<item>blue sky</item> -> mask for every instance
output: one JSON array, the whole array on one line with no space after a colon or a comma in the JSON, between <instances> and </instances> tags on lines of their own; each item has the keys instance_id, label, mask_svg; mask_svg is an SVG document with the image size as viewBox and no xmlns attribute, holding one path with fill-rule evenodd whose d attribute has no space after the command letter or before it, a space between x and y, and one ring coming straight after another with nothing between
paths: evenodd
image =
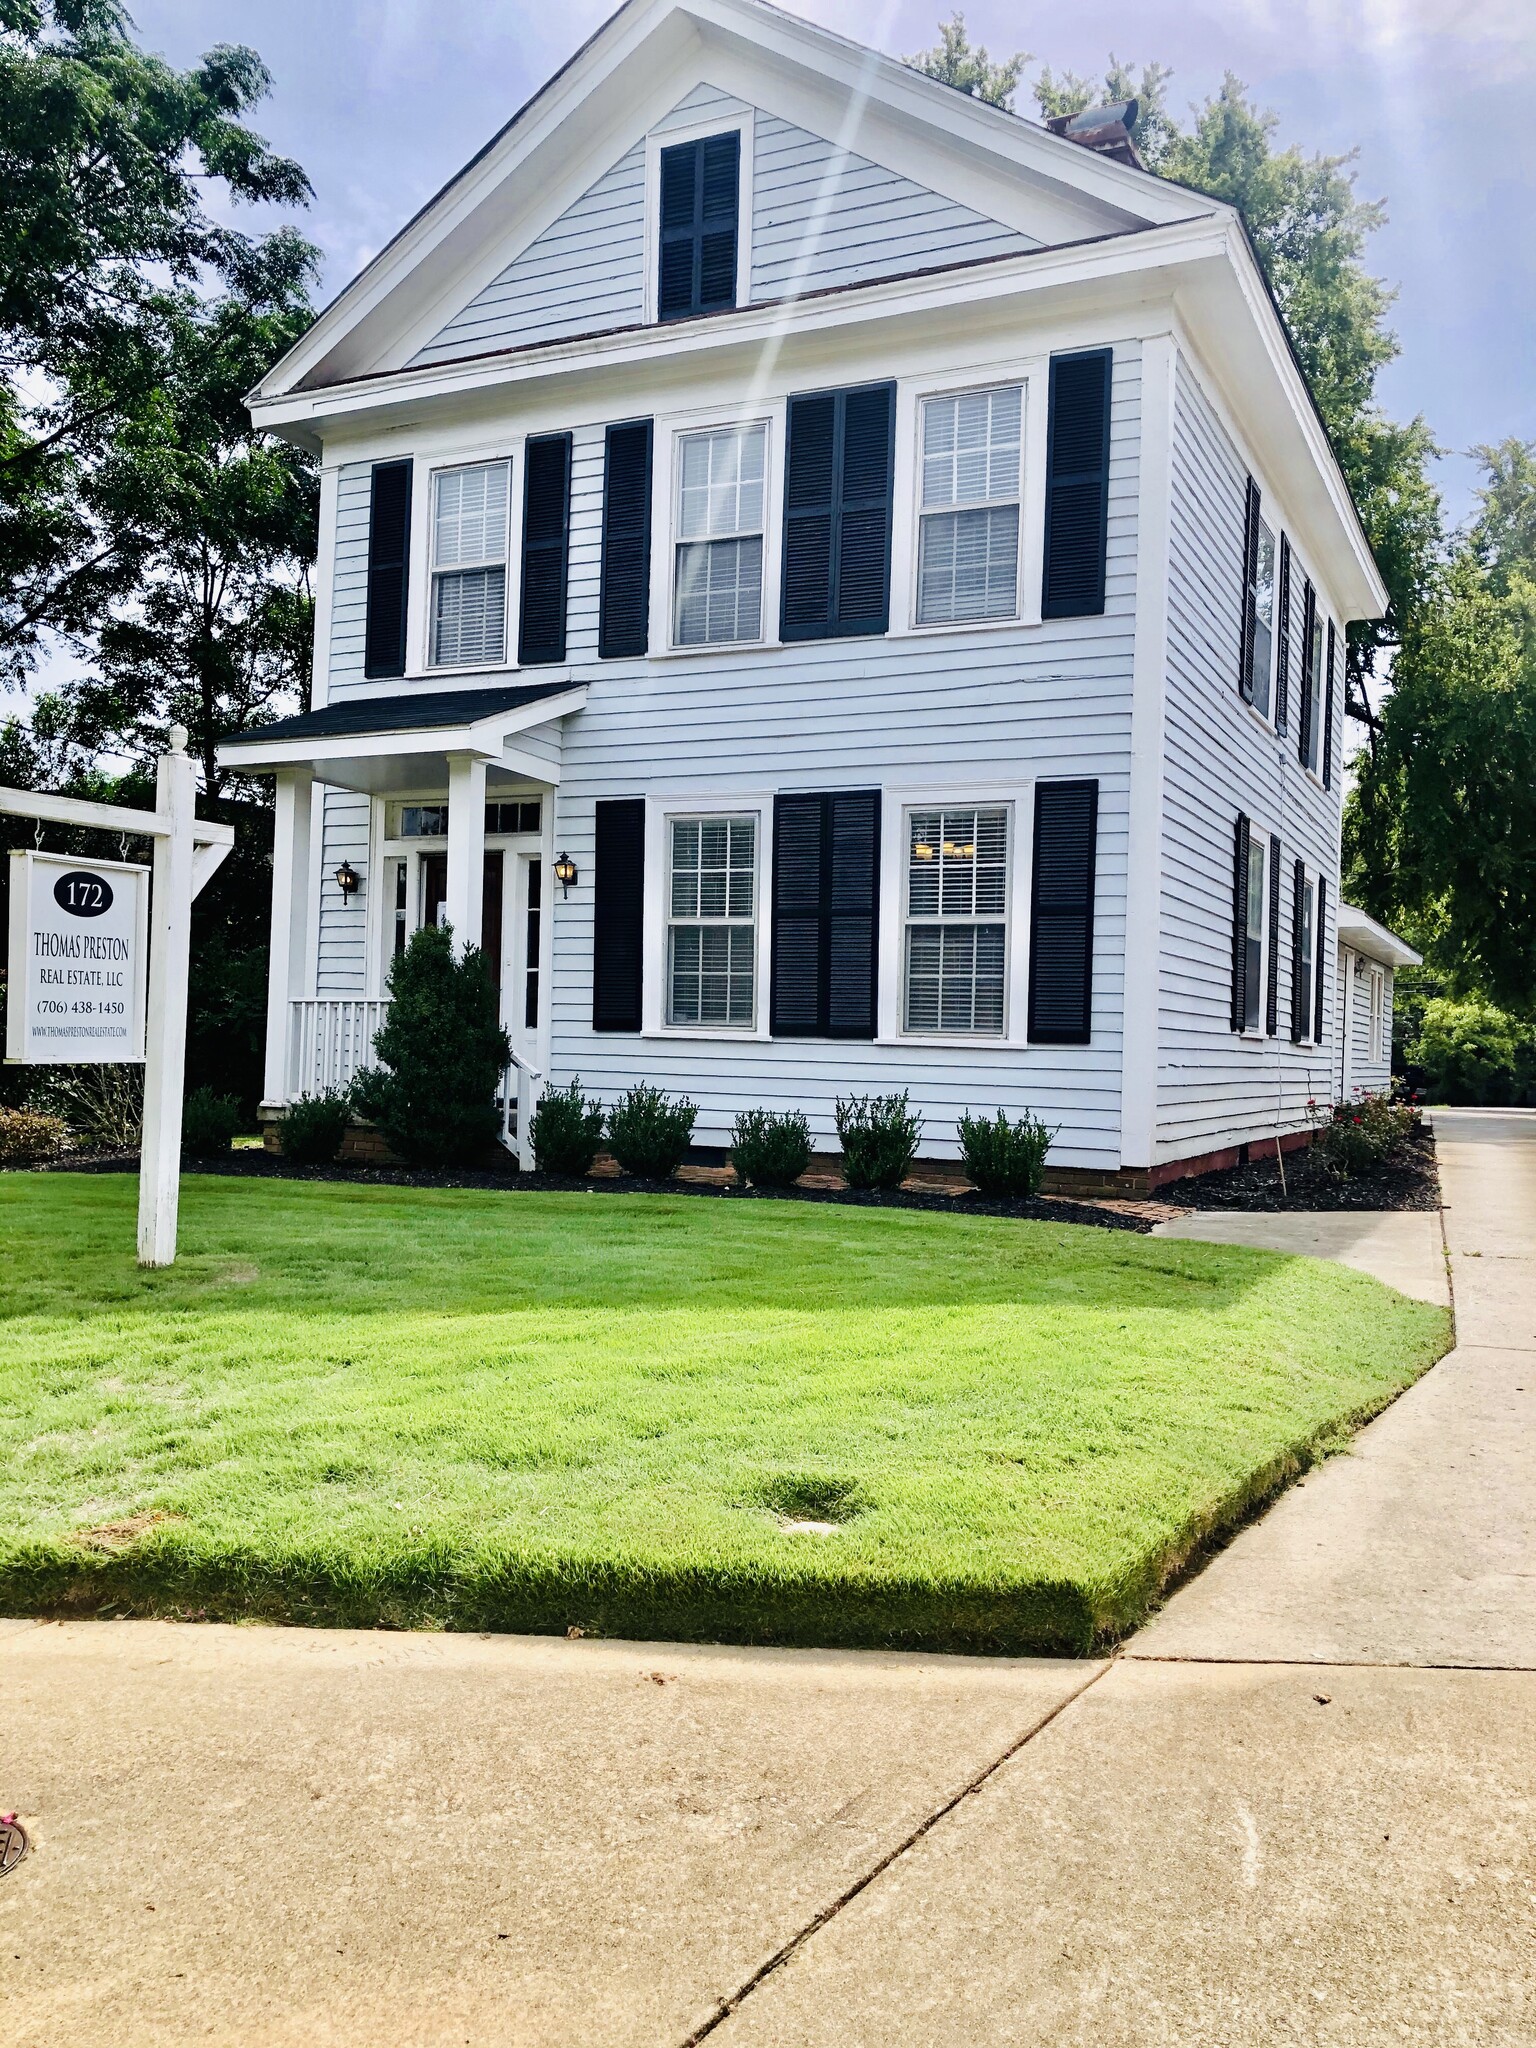
<instances>
[{"instance_id":1,"label":"blue sky","mask_svg":"<svg viewBox=\"0 0 1536 2048\"><path fill-rule=\"evenodd\" d=\"M1371 264L1400 292L1393 318L1404 352L1381 379L1381 400L1399 416L1422 412L1449 456L1440 469L1449 511L1460 518L1470 509L1474 467L1461 450L1514 433L1536 439L1536 388L1531 339L1536 330L1536 120L1536 6L1529 0L1097 0L1049 11L974 0L964 9L971 35L999 55L1023 46L1039 63L1096 74L1109 50L1133 63L1155 57L1174 66L1173 103L1181 109L1216 87L1229 67L1280 117L1280 139L1331 152L1358 147L1360 191L1388 201L1390 220L1373 242ZM214 42L249 42L266 58L276 85L257 122L274 144L303 161L318 194L306 230L323 249L328 297L494 132L611 10L602 0L543 7L526 0L138 0L132 9L144 43L183 64ZM899 56L934 41L937 0L797 0L794 10Z\"/></svg>"}]
</instances>

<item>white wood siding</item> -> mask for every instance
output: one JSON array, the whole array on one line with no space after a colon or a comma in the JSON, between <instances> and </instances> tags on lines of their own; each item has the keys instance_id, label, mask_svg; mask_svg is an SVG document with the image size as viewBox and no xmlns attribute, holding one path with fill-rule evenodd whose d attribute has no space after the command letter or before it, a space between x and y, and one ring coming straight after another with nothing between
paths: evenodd
<instances>
[{"instance_id":1,"label":"white wood siding","mask_svg":"<svg viewBox=\"0 0 1536 2048\"><path fill-rule=\"evenodd\" d=\"M777 117L758 113L754 123L751 298L763 300L1040 246L1038 242ZM410 359L417 366L630 325L642 319L645 275L645 145L636 144ZM727 122L752 112L742 101L702 83L654 126L653 135L714 119Z\"/></svg>"},{"instance_id":2,"label":"white wood siding","mask_svg":"<svg viewBox=\"0 0 1536 2048\"><path fill-rule=\"evenodd\" d=\"M323 792L316 993L320 997L353 997L367 994L367 896L377 880L369 871L370 799L365 795L329 787ZM333 878L344 859L364 878L364 887L347 903Z\"/></svg>"},{"instance_id":3,"label":"white wood siding","mask_svg":"<svg viewBox=\"0 0 1536 2048\"><path fill-rule=\"evenodd\" d=\"M944 265L970 258L1019 252L1040 246L1038 242L777 117L758 115L755 128L752 264L752 299L762 301Z\"/></svg>"},{"instance_id":4,"label":"white wood siding","mask_svg":"<svg viewBox=\"0 0 1536 2048\"><path fill-rule=\"evenodd\" d=\"M337 514L332 571L328 658L323 663L328 697L342 696L364 682L368 536L372 463L354 462L342 465L338 473Z\"/></svg>"},{"instance_id":5,"label":"white wood siding","mask_svg":"<svg viewBox=\"0 0 1536 2048\"><path fill-rule=\"evenodd\" d=\"M1334 705L1334 790L1325 793L1296 758L1304 576L1317 568L1293 556L1289 733L1276 737L1241 700L1237 690L1246 464L1220 422L1187 359L1181 358L1177 383L1172 480L1157 1158L1175 1160L1306 1126L1308 1096L1324 1102L1331 1092L1336 1060L1334 958L1342 756L1342 703ZM1230 1031L1234 828L1239 810L1280 837L1282 867L1278 1033L1270 1039L1239 1038ZM1329 964L1320 1043L1294 1047L1290 1040L1291 868L1298 855L1327 879L1326 929L1315 940ZM1278 537L1286 525L1283 508L1266 501L1263 515Z\"/></svg>"},{"instance_id":6,"label":"white wood siding","mask_svg":"<svg viewBox=\"0 0 1536 2048\"><path fill-rule=\"evenodd\" d=\"M1391 1084L1391 1051L1394 969L1340 947L1338 957L1341 992L1346 960L1351 961L1352 993L1348 1017L1349 1055L1346 1077L1343 1060L1343 1031L1336 1033L1341 1054L1338 1084L1342 1100L1359 1094L1388 1092ZM1383 976L1381 1057L1373 1057L1370 1043L1371 999L1371 979L1373 972Z\"/></svg>"}]
</instances>

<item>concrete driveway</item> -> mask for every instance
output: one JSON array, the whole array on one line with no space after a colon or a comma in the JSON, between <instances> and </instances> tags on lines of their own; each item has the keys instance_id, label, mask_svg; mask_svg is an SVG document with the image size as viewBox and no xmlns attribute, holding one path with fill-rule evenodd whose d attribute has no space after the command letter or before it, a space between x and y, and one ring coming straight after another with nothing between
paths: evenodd
<instances>
[{"instance_id":1,"label":"concrete driveway","mask_svg":"<svg viewBox=\"0 0 1536 2048\"><path fill-rule=\"evenodd\" d=\"M139 2044L619 2044L970 2048L975 2044L1522 2044L1536 2032L1536 1117L1441 1113L1439 1130L1461 1346L1338 1458L1242 1536L1113 1662L1013 1662L110 1623L0 1625L0 1791L35 1828L36 1852L0 1884L0 2003L7 2041L33 2048L139 2048Z\"/></svg>"}]
</instances>

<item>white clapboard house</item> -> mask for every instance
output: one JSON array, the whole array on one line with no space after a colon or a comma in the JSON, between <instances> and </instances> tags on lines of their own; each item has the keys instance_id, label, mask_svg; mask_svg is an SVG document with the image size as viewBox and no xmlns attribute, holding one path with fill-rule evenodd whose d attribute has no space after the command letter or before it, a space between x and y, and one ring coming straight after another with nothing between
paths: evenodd
<instances>
[{"instance_id":1,"label":"white clapboard house","mask_svg":"<svg viewBox=\"0 0 1536 2048\"><path fill-rule=\"evenodd\" d=\"M1381 614L1386 596L1349 493L1236 212L1142 171L1115 109L1051 133L756 0L630 0L360 274L251 396L254 420L323 459L314 708L225 746L225 763L277 778L267 1098L274 1110L367 1059L393 957L425 919L492 954L523 1091L574 1077L607 1100L641 1079L696 1100L698 1143L718 1147L744 1106L799 1107L830 1151L838 1096L909 1089L931 1158L954 1157L961 1112L1032 1109L1057 1127L1056 1167L1141 1187L1294 1132L1340 1087L1338 928L1344 625Z\"/></svg>"}]
</instances>

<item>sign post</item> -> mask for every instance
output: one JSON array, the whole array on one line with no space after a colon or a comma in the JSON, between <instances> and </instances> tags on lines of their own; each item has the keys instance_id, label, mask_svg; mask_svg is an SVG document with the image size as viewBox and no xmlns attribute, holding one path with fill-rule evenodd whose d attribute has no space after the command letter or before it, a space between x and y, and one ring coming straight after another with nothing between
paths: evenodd
<instances>
[{"instance_id":1,"label":"sign post","mask_svg":"<svg viewBox=\"0 0 1536 2048\"><path fill-rule=\"evenodd\" d=\"M0 788L0 812L153 839L153 872L121 862L100 862L28 851L12 854L6 1059L11 1063L144 1061L145 1079L137 1242L141 1266L170 1265L176 1245L192 901L233 847L233 827L195 819L196 766L186 753L187 732L177 725L170 731L170 750L158 763L156 810L151 813L58 796Z\"/></svg>"}]
</instances>

